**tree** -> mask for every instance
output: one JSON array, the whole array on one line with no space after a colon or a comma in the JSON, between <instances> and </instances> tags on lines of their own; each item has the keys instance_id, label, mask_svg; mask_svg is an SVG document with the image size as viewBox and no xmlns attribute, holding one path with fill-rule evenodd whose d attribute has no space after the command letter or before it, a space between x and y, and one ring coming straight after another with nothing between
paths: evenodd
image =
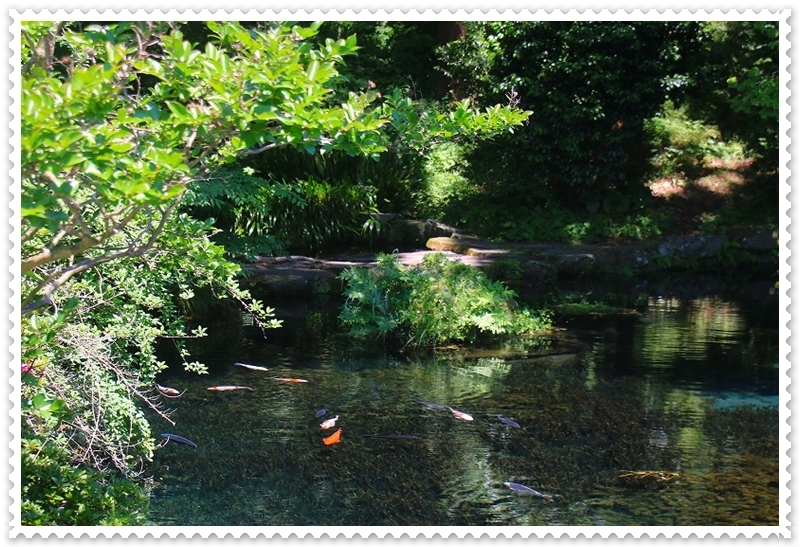
<instances>
[{"instance_id":1,"label":"tree","mask_svg":"<svg viewBox=\"0 0 800 547\"><path fill-rule=\"evenodd\" d=\"M492 102L506 101L534 111L523 130L504 137L501 146L488 146L489 163L496 167L492 179L503 182L494 188L497 198L516 200L519 195L534 197L534 203L544 194L555 195L582 207L596 208L608 204L611 211L631 201L624 196L638 197L648 153L643 123L658 112L668 93L669 83L679 64L678 45L693 36L692 25L657 22L477 22L469 23L465 38L451 43L441 49L442 64L449 76L476 99Z\"/></svg>"},{"instance_id":2,"label":"tree","mask_svg":"<svg viewBox=\"0 0 800 547\"><path fill-rule=\"evenodd\" d=\"M271 311L237 286L238 265L225 258L223 249L209 240L214 220L197 220L179 211L188 189L201 187L224 166L281 146L319 155L336 150L353 155L375 156L389 147L420 151L440 139L496 134L522 122L528 113L498 107L479 112L464 102L449 112L421 107L398 92L382 98L375 92L351 93L338 103L332 100L343 60L357 51L355 37L312 43L320 24L306 26L268 22L251 29L234 22L208 22L211 38L200 51L184 39L178 24L130 22L72 30L68 23L32 22L22 26L21 154L22 162L22 408L25 493L27 522L73 524L101 515L109 507L95 498L109 495L102 482L110 474L134 480L156 447L139 401L166 421L172 421L152 382L164 366L154 349L157 339L172 340L186 359L184 339L206 335L202 327L187 331L187 310L198 289L242 303L263 328L279 326ZM53 484L73 464L93 471L80 477L78 492L52 506ZM185 362L188 369L204 373L202 364ZM87 516L82 508L92 506L98 513Z\"/></svg>"},{"instance_id":3,"label":"tree","mask_svg":"<svg viewBox=\"0 0 800 547\"><path fill-rule=\"evenodd\" d=\"M746 143L751 151L764 157L773 165L777 161L779 98L779 23L775 21L733 21L715 22L703 22L694 47L686 49L687 64L690 68L682 98L689 106L691 115L718 126L726 137L736 137Z\"/></svg>"}]
</instances>

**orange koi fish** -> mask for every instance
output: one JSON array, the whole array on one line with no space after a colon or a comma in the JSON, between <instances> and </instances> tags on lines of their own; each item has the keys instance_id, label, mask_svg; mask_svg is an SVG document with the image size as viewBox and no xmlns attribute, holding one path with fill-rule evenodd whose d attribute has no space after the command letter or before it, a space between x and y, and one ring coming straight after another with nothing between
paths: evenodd
<instances>
[{"instance_id":1,"label":"orange koi fish","mask_svg":"<svg viewBox=\"0 0 800 547\"><path fill-rule=\"evenodd\" d=\"M473 421L473 417L470 415L466 413L453 409L450 407L448 407L455 416L456 418L467 421Z\"/></svg>"},{"instance_id":2,"label":"orange koi fish","mask_svg":"<svg viewBox=\"0 0 800 547\"><path fill-rule=\"evenodd\" d=\"M343 428L339 428L335 433L328 437L323 439L322 441L325 446L329 446L340 442L341 433Z\"/></svg>"},{"instance_id":3,"label":"orange koi fish","mask_svg":"<svg viewBox=\"0 0 800 547\"><path fill-rule=\"evenodd\" d=\"M176 389L169 387L162 386L156 383L155 385L158 391L164 395L168 397L176 398L181 396L186 391L181 392Z\"/></svg>"},{"instance_id":4,"label":"orange koi fish","mask_svg":"<svg viewBox=\"0 0 800 547\"><path fill-rule=\"evenodd\" d=\"M253 388L246 386L213 386L206 388L210 391L215 391L222 392L226 391L243 390L254 391Z\"/></svg>"},{"instance_id":5,"label":"orange koi fish","mask_svg":"<svg viewBox=\"0 0 800 547\"><path fill-rule=\"evenodd\" d=\"M325 421L320 424L321 429L328 429L334 426L339 417L338 415L333 418L329 419Z\"/></svg>"},{"instance_id":6,"label":"orange koi fish","mask_svg":"<svg viewBox=\"0 0 800 547\"><path fill-rule=\"evenodd\" d=\"M296 378L278 377L272 377L273 380L286 382L301 383L306 383L309 381L308 380Z\"/></svg>"}]
</instances>

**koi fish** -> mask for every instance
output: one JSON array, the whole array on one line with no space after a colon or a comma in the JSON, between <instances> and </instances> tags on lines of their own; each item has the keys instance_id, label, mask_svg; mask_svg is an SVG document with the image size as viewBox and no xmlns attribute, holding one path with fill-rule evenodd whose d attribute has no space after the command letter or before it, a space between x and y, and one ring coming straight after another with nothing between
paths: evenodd
<instances>
[{"instance_id":1,"label":"koi fish","mask_svg":"<svg viewBox=\"0 0 800 547\"><path fill-rule=\"evenodd\" d=\"M398 440L422 440L419 436L399 434L377 435L367 434L363 434L362 437L377 438L381 439Z\"/></svg>"},{"instance_id":2,"label":"koi fish","mask_svg":"<svg viewBox=\"0 0 800 547\"><path fill-rule=\"evenodd\" d=\"M181 396L186 391L181 392L176 389L169 387L162 386L156 383L155 385L158 391L168 397L172 397L176 398Z\"/></svg>"},{"instance_id":3,"label":"koi fish","mask_svg":"<svg viewBox=\"0 0 800 547\"><path fill-rule=\"evenodd\" d=\"M498 420L502 423L510 427L515 428L520 428L520 425L515 421L509 418L507 418L501 415L497 415Z\"/></svg>"},{"instance_id":4,"label":"koi fish","mask_svg":"<svg viewBox=\"0 0 800 547\"><path fill-rule=\"evenodd\" d=\"M306 383L309 381L308 380L296 378L278 377L272 377L273 380L286 382L301 383Z\"/></svg>"},{"instance_id":5,"label":"koi fish","mask_svg":"<svg viewBox=\"0 0 800 547\"><path fill-rule=\"evenodd\" d=\"M339 428L335 433L328 437L323 439L322 441L325 446L329 446L340 442L341 433L343 428Z\"/></svg>"},{"instance_id":6,"label":"koi fish","mask_svg":"<svg viewBox=\"0 0 800 547\"><path fill-rule=\"evenodd\" d=\"M180 436L174 434L168 433L162 433L161 436L168 441L166 442L172 441L190 446L196 449L197 448L197 444L190 440Z\"/></svg>"},{"instance_id":7,"label":"koi fish","mask_svg":"<svg viewBox=\"0 0 800 547\"><path fill-rule=\"evenodd\" d=\"M453 409L450 407L448 407L453 414L454 414L456 418L467 421L473 421L473 417L470 415L466 413Z\"/></svg>"},{"instance_id":8,"label":"koi fish","mask_svg":"<svg viewBox=\"0 0 800 547\"><path fill-rule=\"evenodd\" d=\"M417 403L422 405L436 410L445 411L447 410L447 407L433 403L428 402L420 400L413 400Z\"/></svg>"},{"instance_id":9,"label":"koi fish","mask_svg":"<svg viewBox=\"0 0 800 547\"><path fill-rule=\"evenodd\" d=\"M216 391L221 392L228 391L243 390L254 391L253 388L246 386L239 386L227 385L225 386L216 386L208 387L207 390L212 391Z\"/></svg>"},{"instance_id":10,"label":"koi fish","mask_svg":"<svg viewBox=\"0 0 800 547\"><path fill-rule=\"evenodd\" d=\"M513 482L504 482L504 485L508 487L513 490L522 494L532 495L536 497L542 498L549 501L552 501L553 497L552 495L543 494L533 489L521 484Z\"/></svg>"},{"instance_id":11,"label":"koi fish","mask_svg":"<svg viewBox=\"0 0 800 547\"><path fill-rule=\"evenodd\" d=\"M328 429L334 426L339 417L338 415L333 418L327 420L321 423L320 426L323 429Z\"/></svg>"},{"instance_id":12,"label":"koi fish","mask_svg":"<svg viewBox=\"0 0 800 547\"><path fill-rule=\"evenodd\" d=\"M328 409L327 408L323 408L318 410L315 412L315 417L320 417L326 414Z\"/></svg>"},{"instance_id":13,"label":"koi fish","mask_svg":"<svg viewBox=\"0 0 800 547\"><path fill-rule=\"evenodd\" d=\"M249 364L242 363L238 362L234 362L234 365L237 366L243 367L248 369L260 371L268 371L268 368L260 366Z\"/></svg>"}]
</instances>

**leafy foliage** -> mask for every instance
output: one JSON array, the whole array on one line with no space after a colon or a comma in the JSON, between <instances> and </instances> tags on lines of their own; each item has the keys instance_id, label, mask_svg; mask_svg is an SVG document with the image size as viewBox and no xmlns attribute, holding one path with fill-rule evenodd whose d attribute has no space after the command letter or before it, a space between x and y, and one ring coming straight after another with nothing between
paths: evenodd
<instances>
[{"instance_id":1,"label":"leafy foliage","mask_svg":"<svg viewBox=\"0 0 800 547\"><path fill-rule=\"evenodd\" d=\"M304 180L294 180L291 184L271 181L252 175L252 169L247 168L241 171L229 170L218 171L208 183L191 188L184 203L197 218L213 217L217 228L221 230L222 241L231 252L249 241L261 244L260 251L280 252L283 241L292 249L320 251L334 242L344 241L349 233L365 235L380 230L380 226L369 215L376 212L376 190L372 186L353 184L331 184L310 177ZM250 253L246 253L247 257L255 257Z\"/></svg>"},{"instance_id":2,"label":"leafy foliage","mask_svg":"<svg viewBox=\"0 0 800 547\"><path fill-rule=\"evenodd\" d=\"M71 462L68 448L59 445L60 439L28 438L22 439L22 495L21 510L23 523L30 526L53 525L76 526L127 526L143 524L146 517L147 499L139 488L130 482L108 477L96 471L77 467Z\"/></svg>"},{"instance_id":3,"label":"leafy foliage","mask_svg":"<svg viewBox=\"0 0 800 547\"><path fill-rule=\"evenodd\" d=\"M357 335L386 335L399 331L408 337L406 344L433 345L448 341L475 340L479 333L504 334L530 334L547 330L550 326L548 314L521 307L514 301L515 293L499 282L489 280L481 270L447 259L442 253L433 253L426 256L418 267L411 268L400 265L394 255L380 255L376 269L350 268L339 276L347 283L344 293L347 299L339 319Z\"/></svg>"},{"instance_id":4,"label":"leafy foliage","mask_svg":"<svg viewBox=\"0 0 800 547\"><path fill-rule=\"evenodd\" d=\"M408 87L414 99L436 97L437 73L435 69L434 51L437 40L437 22L425 21L326 21L320 28L319 39L334 39L354 35L358 37L359 55L348 62L341 72L346 79L341 86L342 90L357 91L373 88L380 92L386 92L396 88Z\"/></svg>"},{"instance_id":5,"label":"leafy foliage","mask_svg":"<svg viewBox=\"0 0 800 547\"><path fill-rule=\"evenodd\" d=\"M776 161L778 137L779 83L779 23L775 21L726 21L722 22L705 22L697 41L698 47L686 52L687 62L692 67L692 76L687 82L685 97L691 115L719 127L725 138L736 137L743 141L751 151L765 157L771 162Z\"/></svg>"},{"instance_id":6,"label":"leafy foliage","mask_svg":"<svg viewBox=\"0 0 800 547\"><path fill-rule=\"evenodd\" d=\"M504 100L535 111L525 128L514 135L503 137L501 147L492 147L486 156L511 174L494 180L492 191L504 196L530 196L532 185L542 185L561 196L596 208L607 194L632 194L637 200L648 152L640 146L645 141L642 123L656 113L666 96L665 80L676 71L674 44L690 30L687 25L653 22L551 22L477 22L469 24L466 38L447 45L441 50L443 62L451 77L482 100ZM464 62L464 58L475 58L474 62Z\"/></svg>"},{"instance_id":7,"label":"leafy foliage","mask_svg":"<svg viewBox=\"0 0 800 547\"><path fill-rule=\"evenodd\" d=\"M689 118L686 107L677 108L669 100L658 115L645 122L645 126L654 150L653 162L657 168L656 175L665 176L697 176L711 160L719 158L744 158L744 151L742 145L736 141L725 142L717 128Z\"/></svg>"},{"instance_id":8,"label":"leafy foliage","mask_svg":"<svg viewBox=\"0 0 800 547\"><path fill-rule=\"evenodd\" d=\"M174 341L187 369L203 374L205 366L189 360L182 340L207 334L202 327L188 333L186 314L197 290L239 302L262 328L278 327L271 311L238 287L239 266L227 260L224 249L211 241L213 220L193 218L180 210L183 202L231 213L234 232L245 237L264 236L276 213L300 231L297 210L316 213L328 207L328 218L357 213L347 206L360 202L374 206L374 191L365 187L332 185L309 178L282 184L260 179L221 181L220 170L238 160L283 147L320 155L336 152L377 157L391 145L419 152L438 139L502 132L528 115L508 108L482 111L463 105L425 117L400 92L377 104L378 93L351 93L335 99L333 89L341 80L337 68L357 50L355 37L311 41L320 27L268 22L249 27L233 22L208 22L208 32L191 31L205 43L201 50L185 39L178 25L162 22L128 22L83 28L65 23L24 22L21 115L23 368L26 378L21 419L26 458L53 457L27 467L26 524L117 520L105 495L125 492L156 447L143 412L152 411L171 423L169 412L152 389L155 376L165 365L156 358L155 345L160 338ZM54 497L49 475L63 473L74 478L70 499ZM124 481L106 488L98 486L106 479ZM413 135L403 135L404 124L415 127ZM259 244L277 246L274 236ZM84 496L86 507L72 503Z\"/></svg>"}]
</instances>

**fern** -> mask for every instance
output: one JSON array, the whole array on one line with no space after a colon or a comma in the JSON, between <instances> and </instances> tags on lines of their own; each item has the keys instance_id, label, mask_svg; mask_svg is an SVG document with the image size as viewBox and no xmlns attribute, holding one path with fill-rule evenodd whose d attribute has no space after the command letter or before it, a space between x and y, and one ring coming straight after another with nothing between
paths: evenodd
<instances>
[{"instance_id":1,"label":"fern","mask_svg":"<svg viewBox=\"0 0 800 547\"><path fill-rule=\"evenodd\" d=\"M375 269L352 268L342 273L340 277L346 284L344 293L346 300L339 319L356 335L386 336L399 332L415 345L433 345L448 341L473 341L481 332L495 335L516 334L530 334L547 330L551 327L549 312L532 310L518 306L515 301L515 293L500 282L490 281L481 270L448 259L439 252L425 256L419 267L411 268L401 265L393 255L380 255Z\"/></svg>"},{"instance_id":2,"label":"fern","mask_svg":"<svg viewBox=\"0 0 800 547\"><path fill-rule=\"evenodd\" d=\"M333 244L347 241L352 236L370 237L379 233L383 225L370 216L377 212L375 188L368 185L334 184L311 177L290 182L270 180L254 175L252 169L223 169L209 179L192 184L182 204L196 217L203 219L213 218L216 226L222 233L215 238L233 255L244 255L252 259L255 254L278 254L284 252L284 246L302 251L321 251Z\"/></svg>"}]
</instances>

